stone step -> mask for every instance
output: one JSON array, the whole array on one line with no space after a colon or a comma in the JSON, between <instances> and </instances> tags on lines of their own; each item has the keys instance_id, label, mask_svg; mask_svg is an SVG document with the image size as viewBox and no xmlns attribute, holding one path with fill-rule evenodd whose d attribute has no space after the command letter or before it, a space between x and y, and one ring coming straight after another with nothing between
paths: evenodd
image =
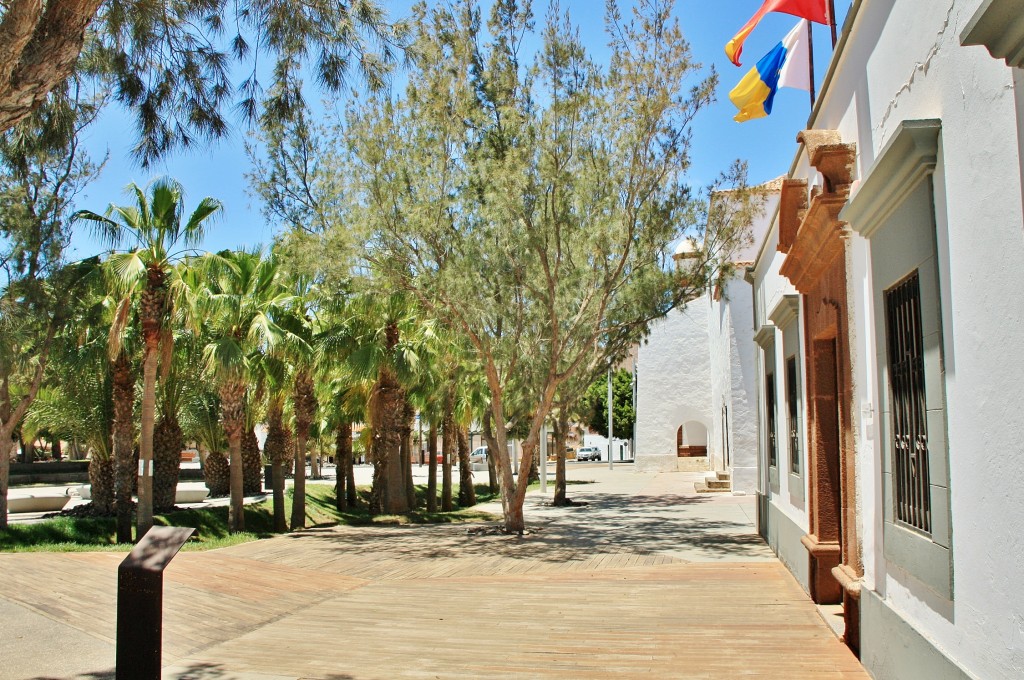
<instances>
[{"instance_id":1,"label":"stone step","mask_svg":"<svg viewBox=\"0 0 1024 680\"><path fill-rule=\"evenodd\" d=\"M704 482L695 482L694 486L697 493L727 493L731 490L728 487L724 488L710 487Z\"/></svg>"},{"instance_id":2,"label":"stone step","mask_svg":"<svg viewBox=\"0 0 1024 680\"><path fill-rule=\"evenodd\" d=\"M716 471L715 474L718 480L723 480L727 481L731 480L731 473L728 471Z\"/></svg>"},{"instance_id":3,"label":"stone step","mask_svg":"<svg viewBox=\"0 0 1024 680\"><path fill-rule=\"evenodd\" d=\"M727 480L715 479L706 479L705 484L708 488L712 489L721 490L729 490L731 487L731 481Z\"/></svg>"}]
</instances>

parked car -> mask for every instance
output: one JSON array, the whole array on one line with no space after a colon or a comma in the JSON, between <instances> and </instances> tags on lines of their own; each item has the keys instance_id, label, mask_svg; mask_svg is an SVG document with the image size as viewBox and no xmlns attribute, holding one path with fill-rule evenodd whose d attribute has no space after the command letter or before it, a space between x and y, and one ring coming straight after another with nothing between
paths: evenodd
<instances>
[{"instance_id":1,"label":"parked car","mask_svg":"<svg viewBox=\"0 0 1024 680\"><path fill-rule=\"evenodd\" d=\"M487 463L488 448L484 445L473 450L469 457L470 463L477 464L483 464Z\"/></svg>"},{"instance_id":2,"label":"parked car","mask_svg":"<svg viewBox=\"0 0 1024 680\"><path fill-rule=\"evenodd\" d=\"M582 447L577 451L576 458L577 461L601 461L601 453L599 447Z\"/></svg>"}]
</instances>

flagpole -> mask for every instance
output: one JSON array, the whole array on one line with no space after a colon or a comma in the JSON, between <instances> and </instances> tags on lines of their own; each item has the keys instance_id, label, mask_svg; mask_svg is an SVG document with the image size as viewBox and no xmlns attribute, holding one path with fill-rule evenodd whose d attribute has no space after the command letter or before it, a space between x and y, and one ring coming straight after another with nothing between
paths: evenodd
<instances>
[{"instance_id":1,"label":"flagpole","mask_svg":"<svg viewBox=\"0 0 1024 680\"><path fill-rule=\"evenodd\" d=\"M812 22L807 21L808 57L809 79L810 91L809 89L810 99L810 104L813 112L816 96L815 89L814 64L813 37L812 26Z\"/></svg>"},{"instance_id":2,"label":"flagpole","mask_svg":"<svg viewBox=\"0 0 1024 680\"><path fill-rule=\"evenodd\" d=\"M830 24L832 44L833 49L835 48L837 41L837 28L835 14L835 0L829 0L829 5L828 7Z\"/></svg>"}]
</instances>

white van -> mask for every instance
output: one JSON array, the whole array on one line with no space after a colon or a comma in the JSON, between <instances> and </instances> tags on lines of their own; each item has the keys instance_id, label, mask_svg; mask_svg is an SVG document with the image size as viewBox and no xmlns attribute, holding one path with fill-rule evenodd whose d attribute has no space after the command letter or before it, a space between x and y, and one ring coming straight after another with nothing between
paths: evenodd
<instances>
[{"instance_id":1,"label":"white van","mask_svg":"<svg viewBox=\"0 0 1024 680\"><path fill-rule=\"evenodd\" d=\"M479 464L486 464L487 460L488 450L486 446L482 446L473 450L470 455L470 463Z\"/></svg>"}]
</instances>

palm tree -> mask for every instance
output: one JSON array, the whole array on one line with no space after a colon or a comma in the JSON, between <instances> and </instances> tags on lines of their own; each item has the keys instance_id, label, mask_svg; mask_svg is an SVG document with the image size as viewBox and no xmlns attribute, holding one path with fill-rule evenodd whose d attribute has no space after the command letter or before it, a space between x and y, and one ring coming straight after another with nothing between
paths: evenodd
<instances>
[{"instance_id":1,"label":"palm tree","mask_svg":"<svg viewBox=\"0 0 1024 680\"><path fill-rule=\"evenodd\" d=\"M292 297L282 284L277 257L272 253L266 255L260 251L225 251L205 256L200 266L206 285L190 285L192 299L191 312L195 318L208 320L212 340L204 347L204 369L217 382L221 406L221 421L228 443L230 470L230 492L229 527L232 532L244 531L242 437L246 421L245 404L250 371L260 356L269 352L290 335L275 322Z\"/></svg>"},{"instance_id":2,"label":"palm tree","mask_svg":"<svg viewBox=\"0 0 1024 680\"><path fill-rule=\"evenodd\" d=\"M175 286L175 261L182 253L173 251L181 242L188 249L200 243L212 218L223 210L219 201L209 197L203 198L193 212L185 219L182 186L174 180L162 178L150 183L148 198L143 189L132 183L127 190L135 197L135 204L130 206L110 205L104 216L90 211L78 211L74 218L94 222L96 234L111 248L119 248L127 242L131 245L131 250L109 256L108 267L117 288L126 299L140 293L139 314L143 345L143 387L140 432L140 468L136 536L141 538L153 524L153 439L155 423L157 364L162 342L168 342L166 324L173 311L175 295L169 294Z\"/></svg>"},{"instance_id":3,"label":"palm tree","mask_svg":"<svg viewBox=\"0 0 1024 680\"><path fill-rule=\"evenodd\" d=\"M374 379L374 383L367 403L367 413L371 434L370 454L375 466L371 508L372 512L402 513L410 510L406 491L407 477L402 467L401 444L403 433L409 426L410 412L406 403L406 386L413 384L434 339L433 325L424 322L422 313L402 294L383 295L367 293L355 298L351 306L347 331L355 349L347 356L353 374L360 378Z\"/></svg>"},{"instance_id":4,"label":"palm tree","mask_svg":"<svg viewBox=\"0 0 1024 680\"><path fill-rule=\"evenodd\" d=\"M291 519L291 530L304 528L306 516L305 503L305 471L309 433L319 407L313 375L319 370L317 359L318 353L314 351L314 337L317 333L319 324L315 316L316 291L309 277L303 274L289 273L291 296L286 315L281 316L281 325L289 331L288 341L282 344L281 351L291 370L293 387L291 397L295 426L295 464Z\"/></svg>"}]
</instances>

